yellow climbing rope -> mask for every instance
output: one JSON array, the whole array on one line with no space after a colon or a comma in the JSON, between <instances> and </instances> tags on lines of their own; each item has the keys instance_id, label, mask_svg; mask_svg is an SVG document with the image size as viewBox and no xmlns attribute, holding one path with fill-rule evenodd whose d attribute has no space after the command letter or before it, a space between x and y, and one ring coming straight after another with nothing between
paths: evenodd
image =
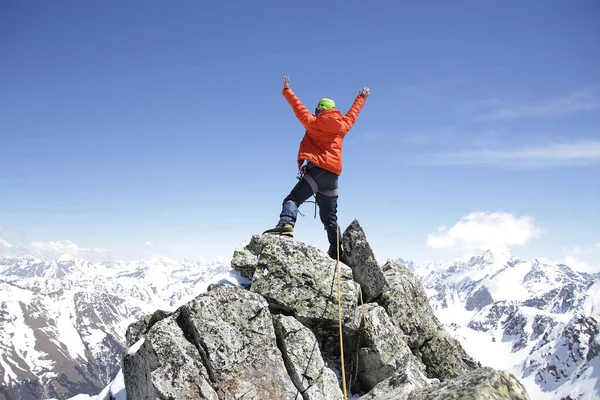
<instances>
[{"instance_id":1,"label":"yellow climbing rope","mask_svg":"<svg viewBox=\"0 0 600 400\"><path fill-rule=\"evenodd\" d=\"M338 287L338 308L339 330L340 341L341 361L342 380L343 388L344 400L347 400L346 380L345 373L344 351L343 340L342 318L341 295L341 275L340 256L339 252L340 248L339 237L339 225L337 225L336 233L337 249L337 265Z\"/></svg>"}]
</instances>

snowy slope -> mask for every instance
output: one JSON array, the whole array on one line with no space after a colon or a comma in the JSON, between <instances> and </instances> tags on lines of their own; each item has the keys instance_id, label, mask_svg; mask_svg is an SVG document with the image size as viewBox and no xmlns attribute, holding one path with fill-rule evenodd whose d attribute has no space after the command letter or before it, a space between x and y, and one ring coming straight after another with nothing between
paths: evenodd
<instances>
[{"instance_id":1,"label":"snowy slope","mask_svg":"<svg viewBox=\"0 0 600 400\"><path fill-rule=\"evenodd\" d=\"M469 353L483 364L512 372L526 385L532 399L590 399L600 398L600 371L599 367L600 347L600 284L598 276L573 271L567 265L553 263L542 258L524 262L508 252L496 253L485 251L466 262L438 263L421 268L415 267L430 297L430 303L436 314Z\"/></svg>"},{"instance_id":2,"label":"snowy slope","mask_svg":"<svg viewBox=\"0 0 600 400\"><path fill-rule=\"evenodd\" d=\"M55 260L44 260L27 255L13 258L0 260L0 397L25 399L73 396L78 393L98 393L118 372L125 332L128 325L142 316L157 309L170 310L200 294L215 276L228 273L230 267L222 263L203 263L186 260L174 261L160 256L149 260L92 263L65 255Z\"/></svg>"}]
</instances>

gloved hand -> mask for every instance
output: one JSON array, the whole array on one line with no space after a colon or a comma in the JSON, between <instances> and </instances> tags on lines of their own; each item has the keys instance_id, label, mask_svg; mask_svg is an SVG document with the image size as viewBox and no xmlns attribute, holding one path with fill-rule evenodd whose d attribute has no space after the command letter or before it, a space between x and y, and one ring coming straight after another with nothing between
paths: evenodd
<instances>
[{"instance_id":1,"label":"gloved hand","mask_svg":"<svg viewBox=\"0 0 600 400\"><path fill-rule=\"evenodd\" d=\"M367 86L359 91L359 95L364 97L367 98L370 94L370 90Z\"/></svg>"},{"instance_id":2,"label":"gloved hand","mask_svg":"<svg viewBox=\"0 0 600 400\"><path fill-rule=\"evenodd\" d=\"M289 77L285 76L284 75L283 82L283 88L285 89L289 89L290 85L290 81Z\"/></svg>"}]
</instances>

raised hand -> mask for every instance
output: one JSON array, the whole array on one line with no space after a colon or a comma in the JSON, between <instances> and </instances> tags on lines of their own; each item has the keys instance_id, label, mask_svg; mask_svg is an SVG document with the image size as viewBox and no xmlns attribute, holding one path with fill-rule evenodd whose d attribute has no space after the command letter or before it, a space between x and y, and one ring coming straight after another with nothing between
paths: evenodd
<instances>
[{"instance_id":1,"label":"raised hand","mask_svg":"<svg viewBox=\"0 0 600 400\"><path fill-rule=\"evenodd\" d=\"M367 86L359 91L359 95L364 97L367 98L370 94L370 90Z\"/></svg>"},{"instance_id":2,"label":"raised hand","mask_svg":"<svg viewBox=\"0 0 600 400\"><path fill-rule=\"evenodd\" d=\"M290 85L290 81L289 77L285 76L284 75L283 81L283 85L284 89L289 89Z\"/></svg>"}]
</instances>

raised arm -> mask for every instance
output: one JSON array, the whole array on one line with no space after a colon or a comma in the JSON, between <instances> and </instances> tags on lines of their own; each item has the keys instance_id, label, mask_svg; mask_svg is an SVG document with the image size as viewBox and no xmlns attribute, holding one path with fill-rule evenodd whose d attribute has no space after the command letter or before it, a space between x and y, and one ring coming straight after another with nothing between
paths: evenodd
<instances>
[{"instance_id":1,"label":"raised arm","mask_svg":"<svg viewBox=\"0 0 600 400\"><path fill-rule=\"evenodd\" d=\"M360 91L349 111L344 115L343 120L347 127L347 130L350 130L356 121L356 120L370 93L370 88L364 88L360 90Z\"/></svg>"},{"instance_id":2,"label":"raised arm","mask_svg":"<svg viewBox=\"0 0 600 400\"><path fill-rule=\"evenodd\" d=\"M301 122L305 129L310 129L308 128L316 123L316 117L308 110L294 93L289 86L290 81L287 76L283 78L283 88L282 93L292 108L298 120Z\"/></svg>"}]
</instances>

